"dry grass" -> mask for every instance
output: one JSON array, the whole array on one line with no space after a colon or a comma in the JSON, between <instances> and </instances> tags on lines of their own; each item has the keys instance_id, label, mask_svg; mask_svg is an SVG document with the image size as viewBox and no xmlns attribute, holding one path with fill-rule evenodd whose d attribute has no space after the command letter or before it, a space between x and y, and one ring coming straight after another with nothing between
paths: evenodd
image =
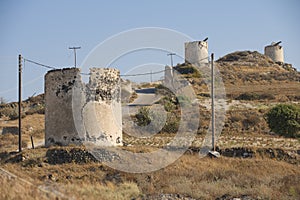
<instances>
[{"instance_id":1,"label":"dry grass","mask_svg":"<svg viewBox=\"0 0 300 200\"><path fill-rule=\"evenodd\" d=\"M247 92L251 93L266 94L271 94L277 97L275 101L279 101L280 99L283 95L288 96L294 96L300 93L300 83L298 82L288 82L290 83L282 82L277 82L273 83L267 83L263 84L261 83L255 84L251 83L247 84L239 84L239 86L230 84L225 84L226 92L231 98L231 96L236 97L241 94ZM283 99L286 100L288 99Z\"/></svg>"},{"instance_id":2,"label":"dry grass","mask_svg":"<svg viewBox=\"0 0 300 200\"><path fill-rule=\"evenodd\" d=\"M32 136L35 144L40 143L44 141L44 129L45 131L44 120L45 116L42 114L31 114L33 115L28 115L22 119L22 148L31 147L31 141L30 137ZM18 149L18 135L9 134L7 135L0 135L0 148L4 146L7 151L13 151ZM7 121L3 120L5 121L0 121L0 127L9 127L11 126L18 127L18 120L11 120Z\"/></svg>"},{"instance_id":3,"label":"dry grass","mask_svg":"<svg viewBox=\"0 0 300 200\"><path fill-rule=\"evenodd\" d=\"M137 180L142 182L142 191L148 193L175 193L184 194L195 198L212 199L221 196L225 194L229 194L237 196L245 194L255 197L260 197L264 199L296 199L300 197L300 173L297 171L298 167L269 160L244 160L223 158L218 160L204 159L199 159L198 156L184 156L173 165L154 173L146 175L150 180L148 184L143 179ZM289 180L288 185L286 180ZM140 176L144 177L145 175Z\"/></svg>"},{"instance_id":4,"label":"dry grass","mask_svg":"<svg viewBox=\"0 0 300 200\"><path fill-rule=\"evenodd\" d=\"M97 199L106 200L114 200L112 199L125 200L132 199L137 197L141 194L140 193L139 189L135 183L126 182L118 185L114 185L116 184L109 182L105 184L97 183L96 183L92 185L87 183L77 184L66 184L64 189L68 191L67 192L68 196L72 196L74 195L74 191L76 191L76 199L91 199L99 200Z\"/></svg>"},{"instance_id":5,"label":"dry grass","mask_svg":"<svg viewBox=\"0 0 300 200\"><path fill-rule=\"evenodd\" d=\"M73 197L77 199L128 199L135 198L147 195L152 195L166 193L173 193L203 199L214 199L228 193L233 196L249 195L256 198L269 199L300 199L300 176L299 165L294 165L269 159L244 159L224 158L217 159L203 158L201 160L197 154L183 156L171 165L156 172L140 174L134 174L121 172L110 168L101 163L96 163L92 162L84 164L68 163L69 164L52 165L48 164L45 157L47 149L41 148L33 150L26 150L23 155L27 158L23 162L1 164L2 167L11 172L38 185L49 184L68 197ZM0 190L0 194L11 193L16 190L5 187ZM138 152L139 147L133 151Z\"/></svg>"},{"instance_id":6,"label":"dry grass","mask_svg":"<svg viewBox=\"0 0 300 200\"><path fill-rule=\"evenodd\" d=\"M55 199L56 195L53 195L51 192L43 191L39 189L34 185L26 181L21 180L16 177L12 177L6 174L1 171L0 174L0 182L1 186L0 193L0 199L10 200L15 199L37 199L41 200L46 199Z\"/></svg>"}]
</instances>

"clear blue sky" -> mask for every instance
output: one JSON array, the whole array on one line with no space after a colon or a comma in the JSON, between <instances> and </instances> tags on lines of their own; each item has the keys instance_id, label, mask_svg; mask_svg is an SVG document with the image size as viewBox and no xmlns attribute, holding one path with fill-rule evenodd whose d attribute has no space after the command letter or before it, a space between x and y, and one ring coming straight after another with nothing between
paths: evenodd
<instances>
[{"instance_id":1,"label":"clear blue sky","mask_svg":"<svg viewBox=\"0 0 300 200\"><path fill-rule=\"evenodd\" d=\"M61 67L73 65L73 52L68 47L77 45L83 47L78 52L78 64L82 63L84 59L95 46L110 36L129 29L144 27L159 27L171 29L184 33L197 40L209 37L209 52L214 52L217 58L238 50L256 50L262 53L264 46L274 41L282 40L285 51L285 61L292 64L299 70L300 68L300 11L300 0L253 0L249 1L233 0L212 0L208 1L192 0L183 1L167 0L157 0L145 1L139 0L121 1L109 0L111 1L71 0L67 1L59 0L40 1L36 0L0 0L0 6L0 84L0 96L12 101L17 100L17 56L21 53L24 57L50 65ZM47 70L27 63L23 74L24 92L24 99L35 93L42 93L44 88L43 83L43 77ZM166 56L162 62L169 65L169 58ZM175 60L176 64L181 60Z\"/></svg>"}]
</instances>

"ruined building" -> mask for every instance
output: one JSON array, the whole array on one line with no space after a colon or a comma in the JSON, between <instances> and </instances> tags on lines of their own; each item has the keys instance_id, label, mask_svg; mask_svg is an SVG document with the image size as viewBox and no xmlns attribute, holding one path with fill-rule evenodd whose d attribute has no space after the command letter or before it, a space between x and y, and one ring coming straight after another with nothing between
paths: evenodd
<instances>
[{"instance_id":1,"label":"ruined building","mask_svg":"<svg viewBox=\"0 0 300 200\"><path fill-rule=\"evenodd\" d=\"M264 50L264 54L269 57L275 62L284 63L284 54L283 47L280 45L281 41L276 43L274 42L270 45L266 46Z\"/></svg>"},{"instance_id":2,"label":"ruined building","mask_svg":"<svg viewBox=\"0 0 300 200\"><path fill-rule=\"evenodd\" d=\"M46 106L45 113L45 145L48 146L55 144L59 145L80 144L88 142L103 146L113 146L122 144L121 108L120 85L120 78L119 71L115 69L101 68L94 68L90 69L90 74L89 83L86 84L82 82L80 69L76 68L69 68L49 71L45 76L45 102Z\"/></svg>"},{"instance_id":3,"label":"ruined building","mask_svg":"<svg viewBox=\"0 0 300 200\"><path fill-rule=\"evenodd\" d=\"M185 43L185 61L186 63L197 64L204 64L208 63L208 43L205 38L205 40L201 41L197 41L189 42Z\"/></svg>"}]
</instances>

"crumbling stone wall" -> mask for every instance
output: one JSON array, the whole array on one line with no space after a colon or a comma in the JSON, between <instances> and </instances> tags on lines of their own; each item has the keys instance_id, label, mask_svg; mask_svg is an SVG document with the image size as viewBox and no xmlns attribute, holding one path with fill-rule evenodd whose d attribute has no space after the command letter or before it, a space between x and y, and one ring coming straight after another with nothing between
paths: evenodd
<instances>
[{"instance_id":1,"label":"crumbling stone wall","mask_svg":"<svg viewBox=\"0 0 300 200\"><path fill-rule=\"evenodd\" d=\"M276 45L272 44L267 46L266 46L264 50L264 54L269 57L275 62L284 63L284 51L282 46L280 45Z\"/></svg>"},{"instance_id":2,"label":"crumbling stone wall","mask_svg":"<svg viewBox=\"0 0 300 200\"><path fill-rule=\"evenodd\" d=\"M7 127L2 127L4 128L0 127L0 135L3 134L3 135L6 134L10 134L8 133L16 135L19 133L19 127L15 126L11 126Z\"/></svg>"},{"instance_id":3,"label":"crumbling stone wall","mask_svg":"<svg viewBox=\"0 0 300 200\"><path fill-rule=\"evenodd\" d=\"M86 130L85 141L94 143L101 146L113 146L122 144L122 125L121 102L121 94L120 77L119 70L107 68L90 68L90 77L89 84L87 85L89 93L87 94L88 98L87 102L83 108L83 116L84 126Z\"/></svg>"},{"instance_id":4,"label":"crumbling stone wall","mask_svg":"<svg viewBox=\"0 0 300 200\"><path fill-rule=\"evenodd\" d=\"M90 142L105 146L112 146L122 144L121 111L120 88L120 78L119 71L115 69L101 68L94 68L90 69L90 79L88 84L84 84L81 79L80 69L76 68L67 68L69 69L53 70L49 71L45 77L45 145L48 146L55 144L59 145L78 144L85 142Z\"/></svg>"}]
</instances>

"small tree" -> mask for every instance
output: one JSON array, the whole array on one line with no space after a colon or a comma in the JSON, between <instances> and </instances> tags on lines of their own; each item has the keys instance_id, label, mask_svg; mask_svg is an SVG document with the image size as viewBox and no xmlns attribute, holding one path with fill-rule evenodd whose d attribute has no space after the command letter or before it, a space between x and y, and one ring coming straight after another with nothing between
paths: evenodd
<instances>
[{"instance_id":1,"label":"small tree","mask_svg":"<svg viewBox=\"0 0 300 200\"><path fill-rule=\"evenodd\" d=\"M282 104L279 104L271 109L266 115L267 122L271 130L272 131L280 135L291 137L298 137L300 136L299 131L300 133L300 107L298 106Z\"/></svg>"}]
</instances>

